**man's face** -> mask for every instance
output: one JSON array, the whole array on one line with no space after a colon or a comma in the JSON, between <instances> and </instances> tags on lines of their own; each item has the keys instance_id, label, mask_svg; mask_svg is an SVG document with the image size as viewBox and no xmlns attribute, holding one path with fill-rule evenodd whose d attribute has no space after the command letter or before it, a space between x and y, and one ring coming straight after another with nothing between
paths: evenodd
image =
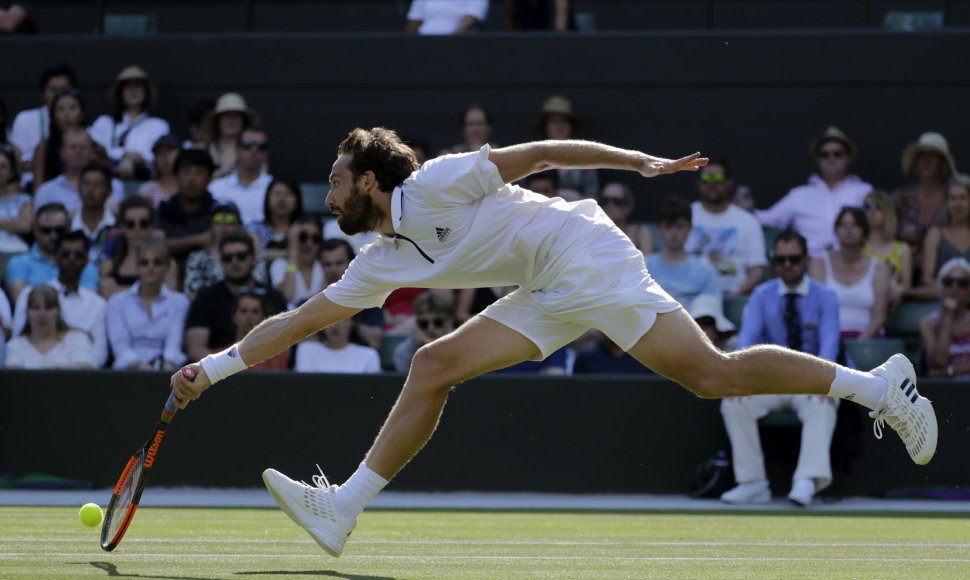
<instances>
[{"instance_id":1,"label":"man's face","mask_svg":"<svg viewBox=\"0 0 970 580\"><path fill-rule=\"evenodd\" d=\"M558 191L553 180L544 178L539 178L535 177L529 180L529 189L535 192L550 198L554 197L558 195Z\"/></svg>"},{"instance_id":2,"label":"man's face","mask_svg":"<svg viewBox=\"0 0 970 580\"><path fill-rule=\"evenodd\" d=\"M242 134L237 150L237 163L240 169L252 172L259 172L268 159L269 143L267 136L264 132L255 130L245 130Z\"/></svg>"},{"instance_id":3,"label":"man's face","mask_svg":"<svg viewBox=\"0 0 970 580\"><path fill-rule=\"evenodd\" d=\"M347 254L346 248L339 247L332 250L326 250L322 251L320 257L325 275L325 284L329 285L339 280L347 269L349 265L349 258Z\"/></svg>"},{"instance_id":4,"label":"man's face","mask_svg":"<svg viewBox=\"0 0 970 580\"><path fill-rule=\"evenodd\" d=\"M453 320L450 314L438 312L429 312L416 315L416 332L419 345L420 347L443 336L453 330Z\"/></svg>"},{"instance_id":5,"label":"man's face","mask_svg":"<svg viewBox=\"0 0 970 580\"><path fill-rule=\"evenodd\" d=\"M463 134L467 143L472 146L478 146L488 142L492 129L486 118L485 112L479 109L471 109L466 114L463 127Z\"/></svg>"},{"instance_id":6,"label":"man's face","mask_svg":"<svg viewBox=\"0 0 970 580\"><path fill-rule=\"evenodd\" d=\"M226 279L231 283L237 285L247 284L251 278L252 271L254 266L255 258L244 243L238 242L231 242L221 245L220 252L220 258L222 266L225 272Z\"/></svg>"},{"instance_id":7,"label":"man's face","mask_svg":"<svg viewBox=\"0 0 970 580\"><path fill-rule=\"evenodd\" d=\"M658 229L662 242L662 247L669 250L678 251L682 250L689 234L692 228L691 223L685 219L681 218L669 223L662 223L658 224Z\"/></svg>"},{"instance_id":8,"label":"man's face","mask_svg":"<svg viewBox=\"0 0 970 580\"><path fill-rule=\"evenodd\" d=\"M775 246L775 253L772 259L772 265L777 276L789 287L797 286L803 279L809 264L809 260L796 240L779 240Z\"/></svg>"},{"instance_id":9,"label":"man's face","mask_svg":"<svg viewBox=\"0 0 970 580\"><path fill-rule=\"evenodd\" d=\"M62 241L56 252L56 263L59 273L58 277L63 282L77 282L80 278L82 272L88 262L88 254L84 247L83 241L75 240Z\"/></svg>"},{"instance_id":10,"label":"man's face","mask_svg":"<svg viewBox=\"0 0 970 580\"><path fill-rule=\"evenodd\" d=\"M60 151L62 160L66 170L78 171L91 162L94 158L94 148L90 137L85 132L72 132L65 136L63 144Z\"/></svg>"},{"instance_id":11,"label":"man's face","mask_svg":"<svg viewBox=\"0 0 970 580\"><path fill-rule=\"evenodd\" d=\"M602 190L599 197L599 204L607 215L614 223L625 224L633 208L631 206L622 187L616 184L608 184Z\"/></svg>"},{"instance_id":12,"label":"man's face","mask_svg":"<svg viewBox=\"0 0 970 580\"><path fill-rule=\"evenodd\" d=\"M43 252L50 254L55 252L60 238L67 232L68 220L66 214L58 211L48 211L37 217L34 230L35 239Z\"/></svg>"},{"instance_id":13,"label":"man's face","mask_svg":"<svg viewBox=\"0 0 970 580\"><path fill-rule=\"evenodd\" d=\"M110 187L110 183L106 176L99 171L90 170L84 173L79 182L79 194L83 207L90 209L98 209L103 207L111 192Z\"/></svg>"},{"instance_id":14,"label":"man's face","mask_svg":"<svg viewBox=\"0 0 970 580\"><path fill-rule=\"evenodd\" d=\"M202 198L206 191L211 178L211 174L206 167L192 165L182 165L176 174L176 178L179 189L179 194L189 200L196 200Z\"/></svg>"},{"instance_id":15,"label":"man's face","mask_svg":"<svg viewBox=\"0 0 970 580\"><path fill-rule=\"evenodd\" d=\"M70 80L67 76L59 75L49 78L44 88L44 98L45 104L49 106L55 95L59 92L69 91L74 88Z\"/></svg>"},{"instance_id":16,"label":"man's face","mask_svg":"<svg viewBox=\"0 0 970 580\"><path fill-rule=\"evenodd\" d=\"M361 192L355 183L349 165L352 157L347 154L340 156L334 164L330 177L331 188L327 196L326 202L331 211L338 216L338 225L343 232L349 235L374 231L380 222L382 216L375 206L370 196Z\"/></svg>"},{"instance_id":17,"label":"man's face","mask_svg":"<svg viewBox=\"0 0 970 580\"><path fill-rule=\"evenodd\" d=\"M841 141L829 141L824 143L818 148L817 159L819 171L823 178L840 178L846 175L851 161L846 147Z\"/></svg>"},{"instance_id":18,"label":"man's face","mask_svg":"<svg viewBox=\"0 0 970 580\"><path fill-rule=\"evenodd\" d=\"M733 189L734 184L733 179L727 177L725 168L718 164L711 164L701 169L698 175L697 188L701 201L707 202L713 204L720 204L727 201Z\"/></svg>"}]
</instances>

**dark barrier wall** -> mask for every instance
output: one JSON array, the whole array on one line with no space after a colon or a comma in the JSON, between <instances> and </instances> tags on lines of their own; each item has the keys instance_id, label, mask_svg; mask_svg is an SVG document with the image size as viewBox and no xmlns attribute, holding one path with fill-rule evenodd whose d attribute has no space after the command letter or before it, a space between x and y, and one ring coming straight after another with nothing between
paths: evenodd
<instances>
[{"instance_id":1,"label":"dark barrier wall","mask_svg":"<svg viewBox=\"0 0 970 580\"><path fill-rule=\"evenodd\" d=\"M927 33L901 33L862 29L837 32L718 31L633 33L605 32L593 35L505 34L430 38L391 34L277 34L174 35L149 38L111 38L92 36L48 36L0 39L0 49L6 56L0 91L13 112L38 102L37 76L44 66L66 60L76 68L92 111L106 112L105 88L122 67L136 62L150 72L160 85L159 113L184 135L188 106L201 96L214 98L224 91L239 90L262 115L273 144L271 171L306 181L326 181L338 141L354 126L384 125L429 140L434 151L460 141L459 114L468 103L480 102L492 109L495 117L494 143L509 144L534 137L529 122L545 98L557 92L569 96L586 124L580 136L668 156L698 151L732 158L739 183L748 184L762 207L805 180L814 168L806 144L830 125L838 125L857 141L862 154L856 172L885 189L900 184L900 151L925 130L941 131L948 137L959 165L970 166L970 135L965 129L965 104L970 101L970 67L953 65L970 52L970 32L961 29ZM671 193L694 196L691 176L675 176L647 182L626 174L621 177L654 198ZM635 217L652 220L652 204L642 202Z\"/></svg>"},{"instance_id":2,"label":"dark barrier wall","mask_svg":"<svg viewBox=\"0 0 970 580\"><path fill-rule=\"evenodd\" d=\"M691 488L695 467L726 444L717 401L702 400L664 379L578 379L487 377L468 382L452 394L435 437L393 483L394 490L449 490L684 493ZM260 471L271 466L308 481L318 462L333 480L342 481L356 468L397 394L402 378L394 375L365 376L244 373L210 390L173 420L152 475L153 484L246 487L261 486ZM112 486L130 453L142 444L156 422L167 392L167 375L139 373L48 372L0 371L0 472L15 473L34 471L89 480L96 486ZM938 454L928 467L913 466L897 436L888 429L883 441L874 440L868 418L863 423L864 451L847 474L837 474L831 494L876 495L901 487L970 484L970 470L965 459L970 437L970 388L950 384L923 382L920 390L935 401L941 428ZM793 449L786 453L789 478L795 461ZM788 489L784 480L775 489Z\"/></svg>"}]
</instances>

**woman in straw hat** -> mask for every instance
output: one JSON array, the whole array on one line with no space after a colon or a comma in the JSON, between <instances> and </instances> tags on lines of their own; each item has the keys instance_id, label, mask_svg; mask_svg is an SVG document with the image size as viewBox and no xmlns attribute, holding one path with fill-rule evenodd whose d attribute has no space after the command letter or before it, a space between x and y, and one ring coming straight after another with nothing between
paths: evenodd
<instances>
[{"instance_id":1,"label":"woman in straw hat","mask_svg":"<svg viewBox=\"0 0 970 580\"><path fill-rule=\"evenodd\" d=\"M216 165L213 179L228 175L235 169L237 157L236 146L239 137L245 129L259 127L259 117L257 113L248 107L244 98L237 93L225 93L218 98L215 108L206 114L206 122L211 139L207 149Z\"/></svg>"},{"instance_id":2,"label":"woman in straw hat","mask_svg":"<svg viewBox=\"0 0 970 580\"><path fill-rule=\"evenodd\" d=\"M902 171L911 181L896 189L893 194L898 220L897 238L910 244L915 266L918 273L922 266L921 246L928 230L932 226L939 223L947 187L947 179L956 172L955 162L949 151L947 141L940 133L926 132L921 135L917 141L908 145L902 153Z\"/></svg>"},{"instance_id":3,"label":"woman in straw hat","mask_svg":"<svg viewBox=\"0 0 970 580\"><path fill-rule=\"evenodd\" d=\"M90 132L94 140L106 149L114 172L122 179L149 179L154 156L152 150L156 140L170 132L169 124L164 120L150 115L149 110L157 100L157 87L146 72L138 66L127 66L119 73L108 89L108 98L113 107L113 114L100 116L93 124Z\"/></svg>"},{"instance_id":4,"label":"woman in straw hat","mask_svg":"<svg viewBox=\"0 0 970 580\"><path fill-rule=\"evenodd\" d=\"M576 132L582 125L580 118L574 114L571 101L564 97L556 95L546 99L540 111L533 117L533 128L546 139L565 140L574 138ZM572 189L585 197L595 197L600 191L598 173L595 169L560 169L560 189Z\"/></svg>"}]
</instances>

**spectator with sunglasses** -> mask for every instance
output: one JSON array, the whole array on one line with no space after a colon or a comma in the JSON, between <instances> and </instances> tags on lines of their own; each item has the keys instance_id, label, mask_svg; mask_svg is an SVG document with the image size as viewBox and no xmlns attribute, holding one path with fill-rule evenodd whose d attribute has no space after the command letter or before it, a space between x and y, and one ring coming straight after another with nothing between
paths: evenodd
<instances>
[{"instance_id":1,"label":"spectator with sunglasses","mask_svg":"<svg viewBox=\"0 0 970 580\"><path fill-rule=\"evenodd\" d=\"M277 258L270 266L270 278L274 287L286 297L290 308L321 291L325 285L325 274L321 263L317 258L323 241L321 225L314 217L302 217L290 227L288 245L288 258Z\"/></svg>"},{"instance_id":2,"label":"spectator with sunglasses","mask_svg":"<svg viewBox=\"0 0 970 580\"><path fill-rule=\"evenodd\" d=\"M616 226L628 236L638 250L645 255L651 255L654 251L653 237L648 225L630 223L629 219L635 207L633 194L631 188L625 184L617 182L612 182L605 185L597 197L598 203Z\"/></svg>"},{"instance_id":3,"label":"spectator with sunglasses","mask_svg":"<svg viewBox=\"0 0 970 580\"><path fill-rule=\"evenodd\" d=\"M970 309L970 263L963 256L950 259L942 265L937 276L937 282L942 298L941 309L929 314L920 321L920 331L927 363L928 363L928 376L961 380L970 380Z\"/></svg>"},{"instance_id":4,"label":"spectator with sunglasses","mask_svg":"<svg viewBox=\"0 0 970 580\"><path fill-rule=\"evenodd\" d=\"M761 224L783 229L792 227L807 239L810 256L821 256L825 250L837 245L832 226L839 211L844 207L862 207L864 198L874 188L857 176L849 173L849 165L858 158L858 150L854 142L844 133L836 127L828 127L821 137L809 143L809 151L817 164L818 172L810 176L807 184L795 188L767 210L756 210L755 214Z\"/></svg>"},{"instance_id":5,"label":"spectator with sunglasses","mask_svg":"<svg viewBox=\"0 0 970 580\"><path fill-rule=\"evenodd\" d=\"M120 204L116 232L107 243L104 253L108 259L102 261L99 267L100 271L99 293L107 300L115 293L128 289L137 282L139 274L137 259L137 252L142 245L151 239L163 239L164 235L161 231L155 229L156 212L150 201L140 196L135 195L128 197ZM171 289L176 289L178 281L177 265L171 257L165 276L165 284Z\"/></svg>"},{"instance_id":6,"label":"spectator with sunglasses","mask_svg":"<svg viewBox=\"0 0 970 580\"><path fill-rule=\"evenodd\" d=\"M240 209L244 225L248 226L263 222L266 218L264 211L265 200L268 188L273 179L265 170L268 160L270 144L266 132L253 128L247 128L240 133L236 145L237 156L235 170L230 174L212 181L209 188L214 198L218 201L235 203Z\"/></svg>"},{"instance_id":7,"label":"spectator with sunglasses","mask_svg":"<svg viewBox=\"0 0 970 580\"><path fill-rule=\"evenodd\" d=\"M192 299L201 288L215 284L224 278L225 272L219 260L219 244L226 234L244 231L239 209L233 202L217 202L212 211L209 234L213 242L211 246L192 252L186 261L183 291ZM253 269L253 276L258 286L265 286L268 281L266 261L260 248L256 253L256 262Z\"/></svg>"},{"instance_id":8,"label":"spectator with sunglasses","mask_svg":"<svg viewBox=\"0 0 970 580\"><path fill-rule=\"evenodd\" d=\"M184 294L171 290L165 283L166 273L172 266L168 251L160 240L148 240L137 249L138 280L130 289L115 294L108 300L107 329L114 358L113 369L150 370L171 370L179 367L186 361L186 355L181 350L185 319L189 306L189 300Z\"/></svg>"},{"instance_id":9,"label":"spectator with sunglasses","mask_svg":"<svg viewBox=\"0 0 970 580\"><path fill-rule=\"evenodd\" d=\"M53 203L39 207L35 216L33 232L35 242L28 253L15 256L7 263L5 277L8 295L12 301L16 302L24 288L53 280L59 275L56 263L56 255L59 241L68 231L68 213L62 204ZM98 286L98 271L94 265L87 262L80 277L80 286L96 290Z\"/></svg>"},{"instance_id":10,"label":"spectator with sunglasses","mask_svg":"<svg viewBox=\"0 0 970 580\"><path fill-rule=\"evenodd\" d=\"M0 252L9 253L23 253L30 249L23 237L31 232L33 224L32 197L28 194L21 191L19 173L17 169L17 159L13 147L9 145L0 143Z\"/></svg>"},{"instance_id":11,"label":"spectator with sunglasses","mask_svg":"<svg viewBox=\"0 0 970 580\"><path fill-rule=\"evenodd\" d=\"M256 263L255 243L250 235L243 231L235 231L225 235L219 240L218 253L225 277L220 281L200 289L192 301L186 321L186 344L189 358L197 359L233 343L236 337L236 329L233 320L233 313L237 297L240 293L248 291L264 295L269 309L267 314L271 316L286 309L286 300L277 290L258 283L254 277L254 270Z\"/></svg>"},{"instance_id":12,"label":"spectator with sunglasses","mask_svg":"<svg viewBox=\"0 0 970 580\"><path fill-rule=\"evenodd\" d=\"M95 368L102 368L108 359L108 343L106 329L106 302L95 290L85 287L82 283L82 272L92 267L88 260L89 244L87 237L80 231L67 232L58 238L55 255L56 275L53 279L39 283L49 285L56 290L59 296L61 315L68 326L84 331L91 339L95 357ZM15 306L12 327L13 335L19 335L24 329L27 319L29 288L25 288L19 295Z\"/></svg>"},{"instance_id":13,"label":"spectator with sunglasses","mask_svg":"<svg viewBox=\"0 0 970 580\"><path fill-rule=\"evenodd\" d=\"M692 203L692 230L686 245L686 251L691 255L705 260L717 271L720 288L724 294L748 295L764 278L766 256L763 230L755 217L732 203L734 192L734 179L729 163L725 158L711 159L707 166L700 169L697 181L698 200Z\"/></svg>"},{"instance_id":14,"label":"spectator with sunglasses","mask_svg":"<svg viewBox=\"0 0 970 580\"><path fill-rule=\"evenodd\" d=\"M721 412L731 444L734 474L738 485L721 495L721 501L732 504L767 503L771 498L760 441L757 421L773 410L790 409L796 412L802 424L801 446L788 500L804 508L812 503L814 495L832 483L832 471L829 451L837 417L837 399L819 396L795 395L758 395L722 399ZM839 306L836 292L805 275L809 264L807 241L798 233L788 228L776 237L772 260L776 278L760 285L752 292L744 314L738 339L738 349L758 344L776 344L834 361L839 353Z\"/></svg>"},{"instance_id":15,"label":"spectator with sunglasses","mask_svg":"<svg viewBox=\"0 0 970 580\"><path fill-rule=\"evenodd\" d=\"M401 373L408 373L412 360L418 349L447 334L454 330L455 318L455 304L448 295L440 293L426 292L416 297L411 305L416 317L414 332L406 339L397 345L393 352L393 359L395 371Z\"/></svg>"}]
</instances>

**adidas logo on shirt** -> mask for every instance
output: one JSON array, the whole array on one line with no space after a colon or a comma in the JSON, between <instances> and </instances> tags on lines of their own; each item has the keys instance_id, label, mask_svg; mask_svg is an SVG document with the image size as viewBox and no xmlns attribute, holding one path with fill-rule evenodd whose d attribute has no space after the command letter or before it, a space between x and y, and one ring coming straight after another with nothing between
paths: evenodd
<instances>
[{"instance_id":1,"label":"adidas logo on shirt","mask_svg":"<svg viewBox=\"0 0 970 580\"><path fill-rule=\"evenodd\" d=\"M443 243L447 240L450 235L452 231L450 228L435 227L438 240Z\"/></svg>"}]
</instances>

